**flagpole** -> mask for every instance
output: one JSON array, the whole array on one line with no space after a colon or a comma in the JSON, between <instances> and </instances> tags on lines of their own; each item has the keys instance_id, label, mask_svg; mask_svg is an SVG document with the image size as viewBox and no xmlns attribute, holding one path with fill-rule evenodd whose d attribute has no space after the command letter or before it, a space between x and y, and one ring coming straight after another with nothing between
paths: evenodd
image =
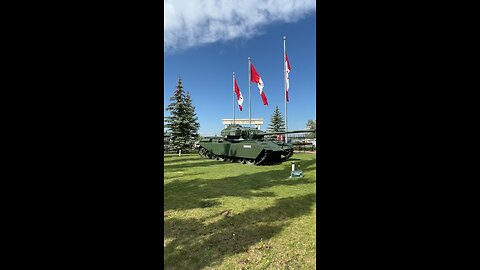
<instances>
[{"instance_id":1,"label":"flagpole","mask_svg":"<svg viewBox=\"0 0 480 270\"><path fill-rule=\"evenodd\" d=\"M232 89L233 90L232 93L232 100L233 116L233 124L235 124L235 84L234 86L235 80L235 73L233 72Z\"/></svg>"},{"instance_id":2,"label":"flagpole","mask_svg":"<svg viewBox=\"0 0 480 270\"><path fill-rule=\"evenodd\" d=\"M251 127L251 100L250 89L251 73L251 59L252 58L248 57L249 64L248 68L249 76L249 127Z\"/></svg>"},{"instance_id":3,"label":"flagpole","mask_svg":"<svg viewBox=\"0 0 480 270\"><path fill-rule=\"evenodd\" d=\"M288 132L288 124L287 105L287 94L286 75L286 70L287 66L286 61L286 38L285 36L283 37L284 43L284 62L283 60L284 66L284 93L285 111L285 132ZM288 134L285 134L284 139L285 137L285 143L287 143L287 138Z\"/></svg>"}]
</instances>

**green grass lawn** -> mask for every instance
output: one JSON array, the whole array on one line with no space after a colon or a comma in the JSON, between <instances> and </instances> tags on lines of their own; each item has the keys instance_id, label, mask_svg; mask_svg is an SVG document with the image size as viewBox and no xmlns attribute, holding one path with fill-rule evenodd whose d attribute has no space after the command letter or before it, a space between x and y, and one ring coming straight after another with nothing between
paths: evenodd
<instances>
[{"instance_id":1,"label":"green grass lawn","mask_svg":"<svg viewBox=\"0 0 480 270\"><path fill-rule=\"evenodd\" d=\"M266 166L254 166L203 159L197 154L191 154L179 156L173 154L165 155L164 164L164 268L170 269L315 269L316 263L316 158L315 154L296 153L290 160L281 164ZM299 162L305 178L289 178L291 167L291 161Z\"/></svg>"}]
</instances>

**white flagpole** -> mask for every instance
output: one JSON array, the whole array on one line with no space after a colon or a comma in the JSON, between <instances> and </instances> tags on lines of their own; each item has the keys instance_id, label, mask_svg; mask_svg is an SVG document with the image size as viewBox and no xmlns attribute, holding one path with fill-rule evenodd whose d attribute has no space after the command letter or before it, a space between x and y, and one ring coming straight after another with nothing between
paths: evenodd
<instances>
[{"instance_id":1,"label":"white flagpole","mask_svg":"<svg viewBox=\"0 0 480 270\"><path fill-rule=\"evenodd\" d=\"M251 59L252 58L248 57L249 64L248 68L249 76L249 127L251 127L251 98L250 89L251 73Z\"/></svg>"},{"instance_id":2,"label":"white flagpole","mask_svg":"<svg viewBox=\"0 0 480 270\"><path fill-rule=\"evenodd\" d=\"M235 73L233 72L232 89L233 89L232 102L233 108L232 106L233 110L233 124L235 124Z\"/></svg>"},{"instance_id":3,"label":"white flagpole","mask_svg":"<svg viewBox=\"0 0 480 270\"><path fill-rule=\"evenodd\" d=\"M283 64L284 62L284 89L285 111L285 132L288 132L288 124L287 107L287 94L286 89L287 91L286 79L287 81L286 75L287 77L286 71L287 67L286 60L286 38L285 36L283 37L284 41L284 59ZM284 139L285 137L285 143L287 143L287 138L288 134L285 134Z\"/></svg>"}]
</instances>

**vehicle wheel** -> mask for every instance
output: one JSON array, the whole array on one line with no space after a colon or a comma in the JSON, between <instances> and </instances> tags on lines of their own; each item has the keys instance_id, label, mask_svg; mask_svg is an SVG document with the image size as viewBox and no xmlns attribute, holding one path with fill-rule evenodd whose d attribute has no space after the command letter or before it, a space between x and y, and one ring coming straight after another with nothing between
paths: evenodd
<instances>
[{"instance_id":1,"label":"vehicle wheel","mask_svg":"<svg viewBox=\"0 0 480 270\"><path fill-rule=\"evenodd\" d=\"M255 164L255 160L248 159L244 162L248 165L254 165Z\"/></svg>"},{"instance_id":2,"label":"vehicle wheel","mask_svg":"<svg viewBox=\"0 0 480 270\"><path fill-rule=\"evenodd\" d=\"M199 152L198 152L201 157L204 158L208 158L207 153L208 152L205 148L201 147L199 150Z\"/></svg>"},{"instance_id":3,"label":"vehicle wheel","mask_svg":"<svg viewBox=\"0 0 480 270\"><path fill-rule=\"evenodd\" d=\"M287 149L289 150L285 150L283 154L283 157L280 159L283 161L285 161L289 159L293 154L293 149Z\"/></svg>"}]
</instances>

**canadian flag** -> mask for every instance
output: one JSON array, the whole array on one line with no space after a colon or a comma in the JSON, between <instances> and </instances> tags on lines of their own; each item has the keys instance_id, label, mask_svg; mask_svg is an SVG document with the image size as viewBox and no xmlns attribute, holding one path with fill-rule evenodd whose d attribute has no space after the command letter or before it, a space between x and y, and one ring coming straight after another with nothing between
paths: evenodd
<instances>
[{"instance_id":1,"label":"canadian flag","mask_svg":"<svg viewBox=\"0 0 480 270\"><path fill-rule=\"evenodd\" d=\"M237 84L236 79L234 79L234 90L236 94L237 98L237 99L239 106L240 111L242 111L243 97Z\"/></svg>"},{"instance_id":2,"label":"canadian flag","mask_svg":"<svg viewBox=\"0 0 480 270\"><path fill-rule=\"evenodd\" d=\"M286 97L287 103L289 100L288 92L289 88L289 77L290 67L289 63L288 56L285 52L285 61L286 81Z\"/></svg>"},{"instance_id":3,"label":"canadian flag","mask_svg":"<svg viewBox=\"0 0 480 270\"><path fill-rule=\"evenodd\" d=\"M263 90L264 85L262 80L261 78L254 67L252 63L250 66L251 82L256 82L264 105L268 105L267 97L266 96Z\"/></svg>"}]
</instances>

